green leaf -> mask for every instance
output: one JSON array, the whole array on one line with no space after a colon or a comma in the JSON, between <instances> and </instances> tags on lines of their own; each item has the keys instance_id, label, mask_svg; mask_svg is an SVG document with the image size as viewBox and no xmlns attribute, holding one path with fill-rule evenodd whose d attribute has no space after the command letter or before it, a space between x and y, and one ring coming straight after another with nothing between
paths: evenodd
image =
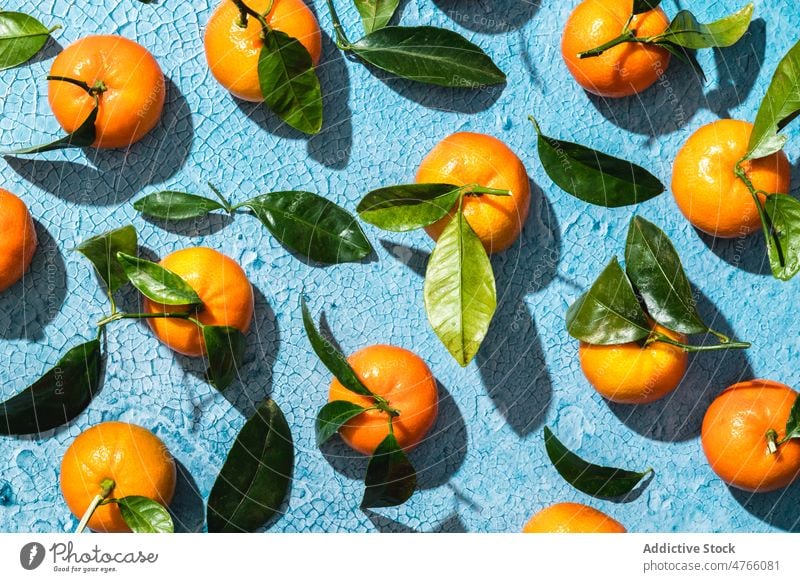
<instances>
[{"instance_id":1,"label":"green leaf","mask_svg":"<svg viewBox=\"0 0 800 582\"><path fill-rule=\"evenodd\" d=\"M305 331L313 350L324 365L339 381L343 386L352 392L363 396L374 397L374 393L363 384L340 351L320 334L316 327L304 298L301 297L301 307Z\"/></svg>"},{"instance_id":2,"label":"green leaf","mask_svg":"<svg viewBox=\"0 0 800 582\"><path fill-rule=\"evenodd\" d=\"M778 65L768 89L763 98L755 119L753 130L751 134L746 158L753 159L765 157L782 149L788 137L778 133L800 113L800 41L787 52Z\"/></svg>"},{"instance_id":3,"label":"green leaf","mask_svg":"<svg viewBox=\"0 0 800 582\"><path fill-rule=\"evenodd\" d=\"M316 419L315 429L317 447L328 441L331 437L337 433L340 428L350 420L364 412L366 408L347 401L334 401L328 403L320 409Z\"/></svg>"},{"instance_id":4,"label":"green leaf","mask_svg":"<svg viewBox=\"0 0 800 582\"><path fill-rule=\"evenodd\" d=\"M739 41L748 29L754 9L754 4L750 3L739 11L721 19L708 24L699 23L694 15L689 10L681 10L673 19L665 32L659 38L676 45L692 50L717 47L721 48L730 46Z\"/></svg>"},{"instance_id":5,"label":"green leaf","mask_svg":"<svg viewBox=\"0 0 800 582\"><path fill-rule=\"evenodd\" d=\"M273 400L269 399L262 403L240 431L212 488L207 505L208 531L212 533L229 532L253 532L266 524L280 508L289 489L294 462L294 451L291 431L281 410Z\"/></svg>"},{"instance_id":6,"label":"green leaf","mask_svg":"<svg viewBox=\"0 0 800 582\"><path fill-rule=\"evenodd\" d=\"M399 6L399 0L355 0L356 7L361 17L365 33L369 34L388 25L389 22Z\"/></svg>"},{"instance_id":7,"label":"green leaf","mask_svg":"<svg viewBox=\"0 0 800 582\"><path fill-rule=\"evenodd\" d=\"M378 446L370 459L367 469L365 480L366 489L361 504L361 508L393 507L402 504L410 498L416 488L417 480L415 469L393 434L389 434Z\"/></svg>"},{"instance_id":8,"label":"green leaf","mask_svg":"<svg viewBox=\"0 0 800 582\"><path fill-rule=\"evenodd\" d=\"M653 224L638 216L634 216L630 223L625 250L626 271L630 280L646 304L648 312L655 321L672 330L688 334L703 333L708 330L696 310L694 297L690 283L684 271L680 258L671 241L663 231Z\"/></svg>"},{"instance_id":9,"label":"green leaf","mask_svg":"<svg viewBox=\"0 0 800 582\"><path fill-rule=\"evenodd\" d=\"M656 8L659 6L661 0L634 0L633 5L633 14L640 14Z\"/></svg>"},{"instance_id":10,"label":"green leaf","mask_svg":"<svg viewBox=\"0 0 800 582\"><path fill-rule=\"evenodd\" d=\"M782 440L785 442L790 439L795 439L800 438L800 395L798 395L793 405L786 423L785 430L785 435Z\"/></svg>"},{"instance_id":11,"label":"green leaf","mask_svg":"<svg viewBox=\"0 0 800 582\"><path fill-rule=\"evenodd\" d=\"M463 189L458 186L447 184L407 184L387 187L371 191L362 199L357 208L360 217L365 221L384 230L403 232L428 226L444 217L453 207Z\"/></svg>"},{"instance_id":12,"label":"green leaf","mask_svg":"<svg viewBox=\"0 0 800 582\"><path fill-rule=\"evenodd\" d=\"M47 144L5 152L3 155L21 155L34 154L63 149L89 147L95 142L96 136L96 129L95 125L100 105L96 105L85 121L72 133L59 139Z\"/></svg>"},{"instance_id":13,"label":"green leaf","mask_svg":"<svg viewBox=\"0 0 800 582\"><path fill-rule=\"evenodd\" d=\"M784 194L771 194L766 197L764 207L772 227L772 234L766 237L768 246L768 254L773 275L780 280L787 281L795 276L800 270L800 202L791 196Z\"/></svg>"},{"instance_id":14,"label":"green leaf","mask_svg":"<svg viewBox=\"0 0 800 582\"><path fill-rule=\"evenodd\" d=\"M25 63L38 53L45 45L51 32L59 28L59 26L49 29L36 19L24 13L8 11L0 11L0 70L8 69Z\"/></svg>"},{"instance_id":15,"label":"green leaf","mask_svg":"<svg viewBox=\"0 0 800 582\"><path fill-rule=\"evenodd\" d=\"M628 343L646 338L651 330L645 314L635 294L630 282L614 257L593 284L589 291L576 300L570 307L566 315L567 329L572 337L591 344L602 345Z\"/></svg>"},{"instance_id":16,"label":"green leaf","mask_svg":"<svg viewBox=\"0 0 800 582\"><path fill-rule=\"evenodd\" d=\"M448 30L426 26L416 27L386 27L371 33L351 45L350 49L364 61L397 76L424 83L449 87L476 88L483 86L504 83L507 77L481 49L458 34Z\"/></svg>"},{"instance_id":17,"label":"green leaf","mask_svg":"<svg viewBox=\"0 0 800 582\"><path fill-rule=\"evenodd\" d=\"M588 203L608 207L617 207L640 203L659 195L665 190L664 185L653 175L643 168L630 162L616 158L579 144L554 139L543 135L534 121L538 136L538 154L544 170L555 184L568 193Z\"/></svg>"},{"instance_id":18,"label":"green leaf","mask_svg":"<svg viewBox=\"0 0 800 582\"><path fill-rule=\"evenodd\" d=\"M625 495L634 489L646 475L653 471L636 472L615 468L596 465L586 461L566 448L557 438L549 428L545 426L544 431L545 445L548 456L560 475L575 488L589 495L596 497L612 498Z\"/></svg>"},{"instance_id":19,"label":"green leaf","mask_svg":"<svg viewBox=\"0 0 800 582\"><path fill-rule=\"evenodd\" d=\"M297 191L288 191L265 194L238 205L250 208L256 216L273 235L286 247L313 261L328 264L359 261L373 252L372 246L359 225L357 219L346 210L323 197L309 192Z\"/></svg>"},{"instance_id":20,"label":"green leaf","mask_svg":"<svg viewBox=\"0 0 800 582\"><path fill-rule=\"evenodd\" d=\"M136 254L138 245L136 229L131 225L107 232L88 239L76 247L77 251L84 255L93 265L99 277L105 284L111 294L128 282L127 274L117 259L117 253L121 252L132 255Z\"/></svg>"},{"instance_id":21,"label":"green leaf","mask_svg":"<svg viewBox=\"0 0 800 582\"><path fill-rule=\"evenodd\" d=\"M99 390L100 386L102 359L101 343L97 340L92 340L71 349L60 359L56 365L29 387L0 405L0 435L29 435L41 433L67 423L73 419L85 409Z\"/></svg>"},{"instance_id":22,"label":"green leaf","mask_svg":"<svg viewBox=\"0 0 800 582\"><path fill-rule=\"evenodd\" d=\"M147 195L133 204L136 210L144 216L161 220L183 220L201 217L215 210L224 210L225 208L220 202L201 196L187 193L172 191L161 191Z\"/></svg>"},{"instance_id":23,"label":"green leaf","mask_svg":"<svg viewBox=\"0 0 800 582\"><path fill-rule=\"evenodd\" d=\"M158 502L144 496L127 496L116 500L124 521L134 533L174 533L173 521L167 509Z\"/></svg>"},{"instance_id":24,"label":"green leaf","mask_svg":"<svg viewBox=\"0 0 800 582\"><path fill-rule=\"evenodd\" d=\"M202 329L209 364L206 375L210 383L221 391L227 388L236 377L243 360L247 345L246 339L243 333L235 327L225 326L204 325Z\"/></svg>"},{"instance_id":25,"label":"green leaf","mask_svg":"<svg viewBox=\"0 0 800 582\"><path fill-rule=\"evenodd\" d=\"M167 305L197 305L203 303L195 290L178 275L153 262L118 251L116 256L131 283L144 295L155 302Z\"/></svg>"},{"instance_id":26,"label":"green leaf","mask_svg":"<svg viewBox=\"0 0 800 582\"><path fill-rule=\"evenodd\" d=\"M323 107L320 83L315 71L312 59L306 48L296 39L289 36L283 32L272 28L266 32L258 63L258 71L261 90L268 108L293 128L308 134L315 134L320 131L323 119Z\"/></svg>"},{"instance_id":27,"label":"green leaf","mask_svg":"<svg viewBox=\"0 0 800 582\"><path fill-rule=\"evenodd\" d=\"M424 283L424 300L429 321L434 331L451 354L461 366L466 366L474 357L487 333L496 308L496 291L494 275L485 248L459 209L440 236L429 260Z\"/></svg>"}]
</instances>

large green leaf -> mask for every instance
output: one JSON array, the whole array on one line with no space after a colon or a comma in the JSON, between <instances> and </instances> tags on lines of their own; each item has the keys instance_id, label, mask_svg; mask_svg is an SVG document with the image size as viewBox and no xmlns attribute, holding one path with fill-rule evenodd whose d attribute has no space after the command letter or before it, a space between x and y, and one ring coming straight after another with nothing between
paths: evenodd
<instances>
[{"instance_id":1,"label":"large green leaf","mask_svg":"<svg viewBox=\"0 0 800 582\"><path fill-rule=\"evenodd\" d=\"M772 194L767 196L764 208L769 218L772 229L771 235L766 237L768 245L768 254L773 275L780 280L787 281L800 272L800 202L791 196L784 194Z\"/></svg>"},{"instance_id":2,"label":"large green leaf","mask_svg":"<svg viewBox=\"0 0 800 582\"><path fill-rule=\"evenodd\" d=\"M363 413L367 409L351 402L338 400L330 402L321 408L315 421L316 442L318 446L322 445L338 432L339 429L351 419Z\"/></svg>"},{"instance_id":3,"label":"large green leaf","mask_svg":"<svg viewBox=\"0 0 800 582\"><path fill-rule=\"evenodd\" d=\"M183 220L201 217L213 211L224 209L223 205L218 201L194 194L172 191L160 191L146 196L138 200L133 204L134 208L144 216L161 220Z\"/></svg>"},{"instance_id":4,"label":"large green leaf","mask_svg":"<svg viewBox=\"0 0 800 582\"><path fill-rule=\"evenodd\" d=\"M462 191L461 187L449 184L407 184L387 187L371 191L362 199L357 208L360 217L367 222L385 230L403 232L427 226L444 217L453 207Z\"/></svg>"},{"instance_id":5,"label":"large green leaf","mask_svg":"<svg viewBox=\"0 0 800 582\"><path fill-rule=\"evenodd\" d=\"M576 300L570 307L566 315L567 329L570 335L582 341L599 345L618 344L636 341L646 338L650 332L650 327L645 314L635 294L630 282L615 257L595 281L589 291Z\"/></svg>"},{"instance_id":6,"label":"large green leaf","mask_svg":"<svg viewBox=\"0 0 800 582\"><path fill-rule=\"evenodd\" d=\"M117 258L131 283L144 295L153 301L167 305L198 305L203 303L195 290L178 275L156 263L118 251Z\"/></svg>"},{"instance_id":7,"label":"large green leaf","mask_svg":"<svg viewBox=\"0 0 800 582\"><path fill-rule=\"evenodd\" d=\"M112 294L128 281L127 274L117 259L117 253L122 252L134 256L138 250L137 231L131 224L96 236L89 239L77 246L76 250L85 256L93 265L98 275Z\"/></svg>"},{"instance_id":8,"label":"large green leaf","mask_svg":"<svg viewBox=\"0 0 800 582\"><path fill-rule=\"evenodd\" d=\"M245 337L238 328L226 326L203 325L202 330L208 361L207 378L212 385L220 390L227 388L237 376L243 360L247 345Z\"/></svg>"},{"instance_id":9,"label":"large green leaf","mask_svg":"<svg viewBox=\"0 0 800 582\"><path fill-rule=\"evenodd\" d=\"M364 30L368 34L385 27L389 22L397 9L399 5L399 0L354 0L357 9L362 19Z\"/></svg>"},{"instance_id":10,"label":"large green leaf","mask_svg":"<svg viewBox=\"0 0 800 582\"><path fill-rule=\"evenodd\" d=\"M361 508L367 508L390 507L400 505L409 499L416 488L417 480L415 469L393 434L389 434L379 445L370 459L367 469L365 481L366 488L361 504Z\"/></svg>"},{"instance_id":11,"label":"large green leaf","mask_svg":"<svg viewBox=\"0 0 800 582\"><path fill-rule=\"evenodd\" d=\"M134 533L174 533L173 521L168 511L158 502L144 496L127 496L115 500L119 508L124 521Z\"/></svg>"},{"instance_id":12,"label":"large green leaf","mask_svg":"<svg viewBox=\"0 0 800 582\"><path fill-rule=\"evenodd\" d=\"M689 10L682 10L674 17L666 31L659 38L676 45L689 49L698 49L718 47L728 47L739 41L748 29L755 6L750 2L744 8L733 14L708 24L699 23L695 16Z\"/></svg>"},{"instance_id":13,"label":"large green leaf","mask_svg":"<svg viewBox=\"0 0 800 582\"><path fill-rule=\"evenodd\" d=\"M800 42L797 42L788 52L779 63L759 108L749 142L747 158L755 159L767 156L782 149L788 137L779 133L785 126L795 118L800 110Z\"/></svg>"},{"instance_id":14,"label":"large green leaf","mask_svg":"<svg viewBox=\"0 0 800 582\"><path fill-rule=\"evenodd\" d=\"M496 308L496 286L491 264L484 246L467 221L460 209L442 232L430 257L424 283L424 302L429 321L434 331L451 354L461 366L466 366L474 357L487 333Z\"/></svg>"},{"instance_id":15,"label":"large green leaf","mask_svg":"<svg viewBox=\"0 0 800 582\"><path fill-rule=\"evenodd\" d=\"M17 66L29 60L34 56L44 47L51 32L55 30L60 26L49 29L36 19L24 13L8 11L0 11L0 71Z\"/></svg>"},{"instance_id":16,"label":"large green leaf","mask_svg":"<svg viewBox=\"0 0 800 582\"><path fill-rule=\"evenodd\" d=\"M785 435L783 438L784 441L791 439L795 439L800 438L800 395L798 395L794 402L785 426Z\"/></svg>"},{"instance_id":17,"label":"large green leaf","mask_svg":"<svg viewBox=\"0 0 800 582\"><path fill-rule=\"evenodd\" d=\"M363 60L370 64L400 77L424 83L450 87L478 88L482 86L504 83L507 77L481 49L458 34L448 30L427 26L416 27L386 27L371 33L351 45L350 49Z\"/></svg>"},{"instance_id":18,"label":"large green leaf","mask_svg":"<svg viewBox=\"0 0 800 582\"><path fill-rule=\"evenodd\" d=\"M207 504L207 520L209 532L252 532L265 525L280 508L289 490L294 462L294 451L291 431L281 410L271 398L260 405L253 416L245 424L239 433L213 486Z\"/></svg>"},{"instance_id":19,"label":"large green leaf","mask_svg":"<svg viewBox=\"0 0 800 582\"><path fill-rule=\"evenodd\" d=\"M248 207L265 226L283 245L309 259L321 263L330 264L359 261L371 253L373 249L355 217L346 210L321 196L309 192L297 191L286 191L264 194L238 205Z\"/></svg>"},{"instance_id":20,"label":"large green leaf","mask_svg":"<svg viewBox=\"0 0 800 582\"><path fill-rule=\"evenodd\" d=\"M65 424L73 419L87 407L100 388L102 357L100 340L92 340L71 349L59 360L57 364L28 388L0 405L0 434L9 435L38 434Z\"/></svg>"},{"instance_id":21,"label":"large green leaf","mask_svg":"<svg viewBox=\"0 0 800 582\"><path fill-rule=\"evenodd\" d=\"M316 134L322 129L323 109L321 88L311 57L306 48L299 41L278 30L272 28L265 32L263 43L258 62L259 81L266 105L291 127L308 134Z\"/></svg>"},{"instance_id":22,"label":"large green leaf","mask_svg":"<svg viewBox=\"0 0 800 582\"><path fill-rule=\"evenodd\" d=\"M3 155L24 155L41 153L64 149L89 147L95 142L96 136L96 122L99 109L99 104L96 105L87 118L74 132L47 144L34 146L5 152Z\"/></svg>"},{"instance_id":23,"label":"large green leaf","mask_svg":"<svg viewBox=\"0 0 800 582\"><path fill-rule=\"evenodd\" d=\"M638 216L634 216L630 223L625 251L626 274L644 301L652 318L669 329L689 334L706 332L708 328L703 322L696 310L693 292L678 255L671 241L663 231L653 224Z\"/></svg>"}]
</instances>

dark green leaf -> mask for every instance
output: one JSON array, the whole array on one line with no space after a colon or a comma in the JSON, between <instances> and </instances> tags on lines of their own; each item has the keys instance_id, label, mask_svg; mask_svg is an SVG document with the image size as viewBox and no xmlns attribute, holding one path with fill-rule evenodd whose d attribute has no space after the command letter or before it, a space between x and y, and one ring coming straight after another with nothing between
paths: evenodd
<instances>
[{"instance_id":1,"label":"dark green leaf","mask_svg":"<svg viewBox=\"0 0 800 582\"><path fill-rule=\"evenodd\" d=\"M367 410L363 407L348 401L334 401L326 404L319 412L315 423L317 445L319 446L327 442L345 424L351 419Z\"/></svg>"},{"instance_id":2,"label":"dark green leaf","mask_svg":"<svg viewBox=\"0 0 800 582\"><path fill-rule=\"evenodd\" d=\"M223 205L218 201L197 195L173 191L161 191L146 196L133 204L134 208L143 215L152 218L163 220L185 220L204 216L212 211L224 209Z\"/></svg>"},{"instance_id":3,"label":"dark green leaf","mask_svg":"<svg viewBox=\"0 0 800 582\"><path fill-rule=\"evenodd\" d=\"M571 336L582 341L598 345L618 344L636 341L646 338L651 330L645 314L631 286L630 282L615 257L595 281L589 291L576 300L570 307L566 315L567 329Z\"/></svg>"},{"instance_id":4,"label":"dark green leaf","mask_svg":"<svg viewBox=\"0 0 800 582\"><path fill-rule=\"evenodd\" d=\"M618 207L639 203L650 199L662 193L665 189L664 185L653 175L642 167L575 143L557 140L543 135L537 125L539 158L545 171L555 184L568 193L588 203L608 207Z\"/></svg>"},{"instance_id":5,"label":"dark green leaf","mask_svg":"<svg viewBox=\"0 0 800 582\"><path fill-rule=\"evenodd\" d=\"M656 8L659 6L661 0L634 0L633 5L633 14L640 14Z\"/></svg>"},{"instance_id":6,"label":"dark green leaf","mask_svg":"<svg viewBox=\"0 0 800 582\"><path fill-rule=\"evenodd\" d=\"M57 140L47 144L20 149L7 152L3 155L21 155L34 154L63 149L89 147L95 142L96 136L96 129L95 125L98 113L99 106L96 106L84 122L72 133Z\"/></svg>"},{"instance_id":7,"label":"dark green leaf","mask_svg":"<svg viewBox=\"0 0 800 582\"><path fill-rule=\"evenodd\" d=\"M365 481L366 488L361 504L361 508L393 507L402 504L410 498L416 488L417 480L415 469L393 434L389 434L379 445L370 459L367 469Z\"/></svg>"},{"instance_id":8,"label":"dark green leaf","mask_svg":"<svg viewBox=\"0 0 800 582\"><path fill-rule=\"evenodd\" d=\"M643 472L635 472L622 469L601 466L589 463L566 448L557 438L547 426L544 430L545 445L548 456L560 475L575 488L589 495L596 497L612 498L625 495L634 489L651 470Z\"/></svg>"},{"instance_id":9,"label":"dark green leaf","mask_svg":"<svg viewBox=\"0 0 800 582\"><path fill-rule=\"evenodd\" d=\"M399 4L399 0L355 0L356 7L362 19L364 30L368 34L385 27L389 22L397 9Z\"/></svg>"},{"instance_id":10,"label":"dark green leaf","mask_svg":"<svg viewBox=\"0 0 800 582\"><path fill-rule=\"evenodd\" d=\"M496 308L496 286L491 264L483 244L472 229L460 209L441 234L429 260L424 283L424 300L429 321L434 331L451 354L461 366L466 366L474 357L487 333Z\"/></svg>"},{"instance_id":11,"label":"dark green leaf","mask_svg":"<svg viewBox=\"0 0 800 582\"><path fill-rule=\"evenodd\" d=\"M344 209L319 195L301 191L289 191L265 194L244 202L240 206L248 207L273 235L286 247L312 260L327 264L359 261L371 253L373 249L358 223L357 219Z\"/></svg>"},{"instance_id":12,"label":"dark green leaf","mask_svg":"<svg viewBox=\"0 0 800 582\"><path fill-rule=\"evenodd\" d=\"M301 304L303 320L305 331L313 350L324 365L339 381L343 386L352 392L363 396L374 397L375 395L364 385L350 366L343 354L331 343L320 334L315 325L304 298L301 297Z\"/></svg>"},{"instance_id":13,"label":"dark green leaf","mask_svg":"<svg viewBox=\"0 0 800 582\"><path fill-rule=\"evenodd\" d=\"M121 252L117 252L117 259L122 266L129 280L144 295L155 302L167 305L197 305L203 302L191 286L176 274L155 263Z\"/></svg>"},{"instance_id":14,"label":"dark green leaf","mask_svg":"<svg viewBox=\"0 0 800 582\"><path fill-rule=\"evenodd\" d=\"M769 258L773 275L780 280L787 281L800 272L800 202L791 196L784 194L769 194L766 199L764 207L772 226L772 233L767 238Z\"/></svg>"},{"instance_id":15,"label":"dark green leaf","mask_svg":"<svg viewBox=\"0 0 800 582\"><path fill-rule=\"evenodd\" d=\"M273 28L266 32L258 63L259 82L267 107L292 127L308 134L317 134L321 129L323 117L322 95L319 81L315 71L312 59L306 48L297 40L278 30Z\"/></svg>"},{"instance_id":16,"label":"dark green leaf","mask_svg":"<svg viewBox=\"0 0 800 582\"><path fill-rule=\"evenodd\" d=\"M8 11L0 11L0 71L17 66L26 62L34 56L44 47L51 32L59 27L48 29L40 22L34 18L24 13Z\"/></svg>"},{"instance_id":17,"label":"dark green leaf","mask_svg":"<svg viewBox=\"0 0 800 582\"><path fill-rule=\"evenodd\" d=\"M137 231L131 224L93 237L80 244L76 250L85 256L93 265L99 277L105 284L108 290L112 293L128 282L128 277L116 257L118 252L134 255L137 251Z\"/></svg>"},{"instance_id":18,"label":"dark green leaf","mask_svg":"<svg viewBox=\"0 0 800 582\"><path fill-rule=\"evenodd\" d=\"M676 45L689 49L699 49L717 47L728 47L736 43L746 32L749 26L754 8L753 4L749 3L738 12L708 24L701 24L689 10L682 10L676 15L665 32L659 38Z\"/></svg>"},{"instance_id":19,"label":"dark green leaf","mask_svg":"<svg viewBox=\"0 0 800 582\"><path fill-rule=\"evenodd\" d=\"M476 88L505 82L506 76L481 49L458 34L448 30L426 26L418 27L385 27L370 34L351 45L352 51L369 64L404 78L424 83L450 87Z\"/></svg>"},{"instance_id":20,"label":"dark green leaf","mask_svg":"<svg viewBox=\"0 0 800 582\"><path fill-rule=\"evenodd\" d=\"M212 533L229 532L252 532L264 526L280 508L289 489L294 462L294 449L290 429L282 412L276 403L270 399L261 404L254 415L244 424L212 488L207 505L208 531Z\"/></svg>"},{"instance_id":21,"label":"dark green leaf","mask_svg":"<svg viewBox=\"0 0 800 582\"><path fill-rule=\"evenodd\" d=\"M749 142L747 158L754 159L765 157L782 149L788 137L779 133L785 126L795 118L800 110L800 42L797 42L788 52L779 63L759 108Z\"/></svg>"},{"instance_id":22,"label":"dark green leaf","mask_svg":"<svg viewBox=\"0 0 800 582\"><path fill-rule=\"evenodd\" d=\"M800 438L800 395L798 395L793 405L786 423L784 440L795 439Z\"/></svg>"},{"instance_id":23,"label":"dark green leaf","mask_svg":"<svg viewBox=\"0 0 800 582\"><path fill-rule=\"evenodd\" d=\"M686 276L679 256L672 243L665 233L655 225L640 217L634 216L630 223L625 250L626 271L630 280L644 301L652 318L669 329L688 334L705 333L708 329L697 312L691 286Z\"/></svg>"},{"instance_id":24,"label":"dark green leaf","mask_svg":"<svg viewBox=\"0 0 800 582\"><path fill-rule=\"evenodd\" d=\"M444 217L454 207L462 188L448 184L407 184L378 189L368 193L361 201L356 209L360 217L367 222L385 230L403 232L427 226Z\"/></svg>"},{"instance_id":25,"label":"dark green leaf","mask_svg":"<svg viewBox=\"0 0 800 582\"><path fill-rule=\"evenodd\" d=\"M143 496L127 496L116 500L124 521L134 533L174 533L173 521L168 511L158 502Z\"/></svg>"},{"instance_id":26,"label":"dark green leaf","mask_svg":"<svg viewBox=\"0 0 800 582\"><path fill-rule=\"evenodd\" d=\"M86 408L99 389L100 383L102 360L101 346L99 340L92 340L71 349L59 360L57 364L32 385L20 393L0 405L0 435L19 435L38 434L68 423Z\"/></svg>"},{"instance_id":27,"label":"dark green leaf","mask_svg":"<svg viewBox=\"0 0 800 582\"><path fill-rule=\"evenodd\" d=\"M207 378L211 384L220 390L227 388L236 377L244 357L247 345L245 337L240 330L234 327L205 325L202 329L208 360Z\"/></svg>"}]
</instances>

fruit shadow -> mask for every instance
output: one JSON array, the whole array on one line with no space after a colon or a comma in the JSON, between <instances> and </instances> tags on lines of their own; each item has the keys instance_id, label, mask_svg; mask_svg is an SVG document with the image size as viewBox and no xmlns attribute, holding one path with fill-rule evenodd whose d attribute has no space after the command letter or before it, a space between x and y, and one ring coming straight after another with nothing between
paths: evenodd
<instances>
[{"instance_id":1,"label":"fruit shadow","mask_svg":"<svg viewBox=\"0 0 800 582\"><path fill-rule=\"evenodd\" d=\"M176 459L177 473L177 479L175 493L169 511L172 516L176 533L198 533L203 531L205 520L205 504L196 481L182 462Z\"/></svg>"},{"instance_id":2,"label":"fruit shadow","mask_svg":"<svg viewBox=\"0 0 800 582\"><path fill-rule=\"evenodd\" d=\"M434 0L434 4L458 25L472 31L484 34L505 34L521 29L535 16L540 7L540 1L524 0Z\"/></svg>"},{"instance_id":3,"label":"fruit shadow","mask_svg":"<svg viewBox=\"0 0 800 582\"><path fill-rule=\"evenodd\" d=\"M65 262L57 243L47 229L38 221L34 220L34 226L38 240L38 245L29 268L21 280L0 294L0 336L4 339L19 339L38 340L44 337L44 329L59 313L65 299L67 286Z\"/></svg>"},{"instance_id":4,"label":"fruit shadow","mask_svg":"<svg viewBox=\"0 0 800 582\"><path fill-rule=\"evenodd\" d=\"M800 504L800 488L796 484L785 489L766 493L752 493L728 486L728 488L732 496L747 512L766 523L781 530L793 533L800 532L800 516L798 516L797 509Z\"/></svg>"},{"instance_id":5,"label":"fruit shadow","mask_svg":"<svg viewBox=\"0 0 800 582\"><path fill-rule=\"evenodd\" d=\"M660 400L647 405L628 405L608 402L610 410L627 426L644 437L654 440L668 442L682 442L698 437L706 410L717 395L726 387L740 381L752 378L754 373L744 350L735 349L695 353L690 355L687 371L678 388ZM695 288L697 307L702 319L712 328L734 339L730 325L708 298ZM709 334L706 338L698 336L692 340L698 343L715 343L715 338ZM758 338L734 338L744 341L754 341Z\"/></svg>"},{"instance_id":6,"label":"fruit shadow","mask_svg":"<svg viewBox=\"0 0 800 582\"><path fill-rule=\"evenodd\" d=\"M5 155L6 162L19 176L61 199L74 203L101 206L115 205L130 199L136 192L149 185L166 181L177 173L184 165L190 152L194 131L190 108L185 98L172 80L166 79L166 99L161 121L143 140L133 145L127 150L107 150L88 148L83 149L88 164L63 160L53 160Z\"/></svg>"},{"instance_id":7,"label":"fruit shadow","mask_svg":"<svg viewBox=\"0 0 800 582\"><path fill-rule=\"evenodd\" d=\"M262 103L247 102L234 97L237 106L249 119L265 131L280 138L298 140L307 139L307 152L310 157L324 166L335 169L344 169L349 162L353 139L352 115L349 104L350 84L348 69L341 53L327 33L322 32L322 57L316 71L320 81L323 97L323 126L318 134L310 136L289 126Z\"/></svg>"},{"instance_id":8,"label":"fruit shadow","mask_svg":"<svg viewBox=\"0 0 800 582\"><path fill-rule=\"evenodd\" d=\"M380 533L467 533L467 528L457 513L453 513L431 530L426 531L413 528L393 519L384 516L368 509L364 509L363 512L374 526L376 531Z\"/></svg>"},{"instance_id":9,"label":"fruit shadow","mask_svg":"<svg viewBox=\"0 0 800 582\"><path fill-rule=\"evenodd\" d=\"M766 243L760 229L750 234L733 238L719 238L705 233L695 228L695 232L708 249L725 262L736 268L752 274L761 275L771 275L771 270Z\"/></svg>"}]
</instances>

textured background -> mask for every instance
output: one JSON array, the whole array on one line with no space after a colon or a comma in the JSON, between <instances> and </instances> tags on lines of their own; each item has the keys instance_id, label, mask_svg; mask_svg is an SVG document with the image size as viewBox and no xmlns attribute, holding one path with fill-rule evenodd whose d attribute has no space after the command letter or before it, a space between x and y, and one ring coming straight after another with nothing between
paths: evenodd
<instances>
[{"instance_id":1,"label":"textured background","mask_svg":"<svg viewBox=\"0 0 800 582\"><path fill-rule=\"evenodd\" d=\"M32 12L46 23L63 23L55 39L64 46L89 33L116 33L135 39L153 52L171 82L163 123L129 152L73 151L0 161L2 184L29 203L42 244L27 278L0 297L0 396L12 396L54 363L67 347L90 335L106 304L87 263L70 249L88 236L131 222L139 229L142 244L160 256L195 243L216 247L240 262L257 289L256 318L242 380L223 396L201 381L202 363L174 355L137 323L117 323L110 332L106 384L91 406L71 424L42 439L0 438L0 531L69 531L76 525L57 489L58 465L67 446L80 431L102 421L120 419L149 427L166 442L183 468L174 513L180 530L198 531L203 528L203 502L239 428L259 400L271 394L285 410L297 444L295 479L287 514L271 525L274 531L517 531L533 512L556 501L586 501L620 519L632 531L767 531L795 529L799 489L754 497L729 490L708 469L697 438L703 412L714 395L738 378L761 376L797 385L798 316L790 304L799 282L779 283L769 276L759 235L742 241L714 241L697 233L680 215L669 193L635 208L609 210L582 204L553 186L538 164L528 114L535 114L548 134L586 143L645 165L668 184L675 152L694 129L719 117L753 118L777 62L796 39L800 9L788 0L756 0L755 20L743 41L722 52L703 50L697 56L709 78L704 86L687 67L674 61L662 83L637 97L606 102L582 92L568 75L559 53L560 32L575 1L531 3L523 0L422 0L403 3L401 22L450 26L479 43L509 75L508 86L477 92L437 89L385 78L342 58L327 35L320 74L326 99L324 132L310 140L285 128L259 107L235 101L209 75L202 50L202 32L211 10L211 0L163 0L152 6L129 0L47 0ZM353 210L361 194L374 187L410 181L422 156L444 136L459 129L490 133L509 143L527 165L534 188L533 208L518 245L493 260L502 299L486 344L470 367L460 370L430 330L423 311L420 274L432 245L423 233L394 235L367 228L378 254L372 262L323 268L303 263L279 246L251 216L165 230L136 216L129 202L161 187L209 193L203 184L211 180L236 200L271 190L308 188ZM575 343L564 330L564 311L614 254L622 255L627 223L634 211L661 225L673 239L699 292L703 314L713 326L755 344L747 353L694 355L683 384L669 399L639 408L609 405L590 388L579 370ZM313 444L313 416L325 400L330 375L311 353L300 322L298 295L304 288L316 314L322 309L346 353L379 341L407 347L424 356L446 390L435 433L411 457L421 474L420 489L405 506L370 514L358 511L364 467L338 440L321 452ZM60 134L47 105L44 77L58 46L51 42L32 64L0 74L0 145L3 150ZM547 422L566 443L592 460L632 468L655 467L656 477L639 496L621 503L591 500L562 481L546 459L540 432ZM690 5L703 22L740 9L743 0ZM353 38L360 27L355 11L337 1ZM800 154L795 124L786 150L794 161ZM323 29L330 32L330 19L322 1L314 1ZM31 2L8 0L3 9L31 10ZM678 10L675 0L664 1L669 16ZM122 303L137 301L130 291Z\"/></svg>"}]
</instances>

